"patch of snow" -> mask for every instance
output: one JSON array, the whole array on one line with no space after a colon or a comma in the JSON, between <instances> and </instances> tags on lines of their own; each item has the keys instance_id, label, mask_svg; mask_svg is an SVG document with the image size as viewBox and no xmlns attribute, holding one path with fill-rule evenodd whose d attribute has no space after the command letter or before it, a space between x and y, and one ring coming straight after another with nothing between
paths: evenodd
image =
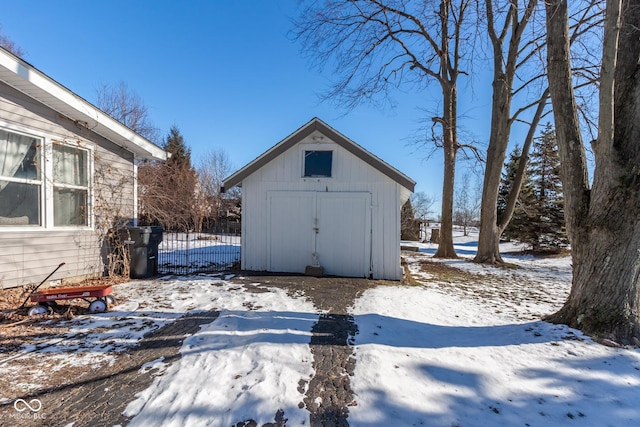
<instances>
[{"instance_id":1,"label":"patch of snow","mask_svg":"<svg viewBox=\"0 0 640 427\"><path fill-rule=\"evenodd\" d=\"M573 425L579 418L589 425L633 425L640 422L640 397L637 392L640 381L640 353L636 350L613 349L596 344L576 330L539 321L524 322L504 314L496 314L491 308L467 299L420 287L380 287L365 292L352 309L359 331L356 340L356 368L351 382L358 404L350 409L349 421L351 426L438 425L491 426L496 425Z\"/></svg>"},{"instance_id":2,"label":"patch of snow","mask_svg":"<svg viewBox=\"0 0 640 427\"><path fill-rule=\"evenodd\" d=\"M277 410L282 409L290 425L302 425L308 421L308 412L297 407L304 397L297 389L299 380L312 378L312 357L309 346L312 325L319 320L313 306L302 298L291 298L281 289L272 289L267 293L254 294L239 287L235 293L229 293L217 301L222 310L218 319L184 341L181 351L182 358L167 369L164 376L156 378L152 386L140 394L125 410L124 416L134 416L129 426L161 425L166 426L206 425L215 420L215 425L226 426L253 418L259 425L273 420ZM260 306L255 312L246 308Z\"/></svg>"},{"instance_id":3,"label":"patch of snow","mask_svg":"<svg viewBox=\"0 0 640 427\"><path fill-rule=\"evenodd\" d=\"M240 253L241 237L232 235L207 235L203 233L164 233L164 237L158 248L160 261L159 270L166 273L187 268L191 271L198 271L214 266L219 269L228 268L240 259Z\"/></svg>"},{"instance_id":4,"label":"patch of snow","mask_svg":"<svg viewBox=\"0 0 640 427\"><path fill-rule=\"evenodd\" d=\"M142 365L138 372L145 373L152 370L156 371L155 375L159 375L163 374L166 370L169 364L164 363L164 356L154 360L146 363Z\"/></svg>"}]
</instances>

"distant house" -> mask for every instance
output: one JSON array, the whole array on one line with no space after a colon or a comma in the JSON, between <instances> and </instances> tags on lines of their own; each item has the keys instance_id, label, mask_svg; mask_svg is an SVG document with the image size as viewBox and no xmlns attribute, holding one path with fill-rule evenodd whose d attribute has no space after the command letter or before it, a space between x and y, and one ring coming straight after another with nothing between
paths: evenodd
<instances>
[{"instance_id":1,"label":"distant house","mask_svg":"<svg viewBox=\"0 0 640 427\"><path fill-rule=\"evenodd\" d=\"M103 272L105 263L103 243L108 228L114 225L134 222L136 217L136 159L166 159L166 152L120 123L29 64L0 47L0 287L11 287L40 281L60 263L66 263L51 279L76 278Z\"/></svg>"},{"instance_id":2,"label":"distant house","mask_svg":"<svg viewBox=\"0 0 640 427\"><path fill-rule=\"evenodd\" d=\"M242 231L241 268L246 270L303 273L310 266L322 266L324 274L351 277L367 277L396 280L403 278L400 262L400 208L413 191L415 182L317 118L309 122L224 181L224 187L228 189L238 185L242 187Z\"/></svg>"}]
</instances>

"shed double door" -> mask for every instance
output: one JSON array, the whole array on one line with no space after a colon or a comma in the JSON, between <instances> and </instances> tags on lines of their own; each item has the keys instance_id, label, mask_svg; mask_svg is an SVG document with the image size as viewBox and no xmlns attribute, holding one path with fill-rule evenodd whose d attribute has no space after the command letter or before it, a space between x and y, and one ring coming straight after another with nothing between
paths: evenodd
<instances>
[{"instance_id":1,"label":"shed double door","mask_svg":"<svg viewBox=\"0 0 640 427\"><path fill-rule=\"evenodd\" d=\"M270 271L303 273L306 266L313 264L315 254L318 262L324 269L324 274L351 277L369 277L371 268L371 194L366 192L319 192L297 191L277 191L268 193L267 249L268 265Z\"/></svg>"}]
</instances>

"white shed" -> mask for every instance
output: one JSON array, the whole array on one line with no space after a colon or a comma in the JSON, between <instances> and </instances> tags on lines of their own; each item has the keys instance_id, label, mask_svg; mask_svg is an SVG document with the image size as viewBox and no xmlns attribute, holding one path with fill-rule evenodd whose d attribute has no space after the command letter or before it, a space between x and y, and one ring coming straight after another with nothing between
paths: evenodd
<instances>
[{"instance_id":1,"label":"white shed","mask_svg":"<svg viewBox=\"0 0 640 427\"><path fill-rule=\"evenodd\" d=\"M400 209L414 189L414 181L329 126L316 117L309 122L225 180L224 188L229 189L237 185L242 187L242 231L241 268L245 270L280 272L303 273L308 266L321 266L327 275L397 280L403 278L400 262Z\"/></svg>"}]
</instances>

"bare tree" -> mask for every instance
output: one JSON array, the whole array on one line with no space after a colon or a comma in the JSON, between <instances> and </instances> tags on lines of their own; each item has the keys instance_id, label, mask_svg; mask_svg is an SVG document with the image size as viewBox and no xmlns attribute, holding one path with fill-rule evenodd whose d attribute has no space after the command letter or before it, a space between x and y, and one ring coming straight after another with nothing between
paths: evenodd
<instances>
[{"instance_id":1,"label":"bare tree","mask_svg":"<svg viewBox=\"0 0 640 427\"><path fill-rule=\"evenodd\" d=\"M533 57L540 48L533 38L527 43L523 43L527 28L536 9L538 0L526 0L522 6L520 1L501 1L485 0L485 6L488 33L493 52L493 84L491 129L487 153L483 189L480 232L478 250L475 261L486 263L502 262L499 252L499 239L511 216L520 186L517 182L511 187L515 194L513 202L501 217L503 224L498 222L497 211L497 203L501 174L510 137L512 125L527 108L522 108L513 115L512 104L516 91L514 87L518 69L524 66L529 59ZM541 117L547 96L539 96L537 101L526 107L539 106L530 128L532 133ZM522 181L527 154L533 138L531 137L523 146L522 167L516 177L517 181ZM533 78L529 83L537 81Z\"/></svg>"},{"instance_id":2,"label":"bare tree","mask_svg":"<svg viewBox=\"0 0 640 427\"><path fill-rule=\"evenodd\" d=\"M197 166L197 170L199 181L205 193L215 199L219 199L222 195L221 188L225 178L229 175L233 167L230 159L226 151L222 149L212 149L206 153L201 157Z\"/></svg>"},{"instance_id":3,"label":"bare tree","mask_svg":"<svg viewBox=\"0 0 640 427\"><path fill-rule=\"evenodd\" d=\"M424 192L416 192L411 195L411 201L413 208L415 218L416 218L422 221L427 221L429 217L433 212L432 208L435 203L435 199L429 195Z\"/></svg>"},{"instance_id":4,"label":"bare tree","mask_svg":"<svg viewBox=\"0 0 640 427\"><path fill-rule=\"evenodd\" d=\"M529 151L537 128L544 115L549 93L544 84L545 80L543 63L538 65L537 59L543 58L546 45L543 29L534 26L536 13L541 11L543 4L537 0L485 0L488 33L493 52L493 88L491 130L486 159L478 252L474 260L483 263L502 263L499 248L500 236L508 225L514 210L523 179ZM576 66L577 84L586 89L595 81L594 65L597 61L586 46L583 40L591 38L590 31L599 24L601 17L600 0L574 1L572 41L581 47L580 64ZM523 144L522 154L505 210L498 219L497 202L501 172L505 159L512 127L517 122L525 122L523 115L533 109L533 116L527 122L528 132ZM515 98L525 92L528 96L526 101L512 109ZM590 116L587 108L583 110L584 117Z\"/></svg>"},{"instance_id":5,"label":"bare tree","mask_svg":"<svg viewBox=\"0 0 640 427\"><path fill-rule=\"evenodd\" d=\"M573 279L570 295L561 310L547 318L553 322L564 323L601 338L610 339L625 344L640 345L640 226L640 141L640 82L637 78L638 63L640 59L640 0L609 0L606 4L602 62L599 97L599 131L597 140L593 142L594 176L591 185L578 115L578 106L572 85L568 0L547 0L548 79L554 113L565 199L565 216L572 249Z\"/></svg>"},{"instance_id":6,"label":"bare tree","mask_svg":"<svg viewBox=\"0 0 640 427\"><path fill-rule=\"evenodd\" d=\"M296 25L296 37L303 42L303 51L311 57L320 68L330 63L334 64L335 83L325 96L348 108L352 108L364 101L375 102L380 99L390 103L389 95L392 90L402 86L421 91L429 82L437 83L440 88L443 102L441 115L432 117L433 129L432 141L442 147L444 155L444 172L441 221L442 225L440 242L435 257L456 257L453 245L453 201L455 170L457 151L462 148L457 135L457 80L465 72L462 67L470 34L464 26L473 10L474 0L432 0L417 2L402 0L370 0L349 2L334 0L309 5Z\"/></svg>"},{"instance_id":7,"label":"bare tree","mask_svg":"<svg viewBox=\"0 0 640 427\"><path fill-rule=\"evenodd\" d=\"M481 199L481 191L477 187L473 185L470 173L465 173L458 187L457 185L454 212L454 219L457 224L463 227L464 236L468 236L469 232L468 228L477 223L479 219Z\"/></svg>"},{"instance_id":8,"label":"bare tree","mask_svg":"<svg viewBox=\"0 0 640 427\"><path fill-rule=\"evenodd\" d=\"M110 275L119 273L125 276L129 275L129 254L119 232L129 222L124 222L118 215L113 215L113 201L117 196L122 197L122 189L127 188L124 184L124 178L115 179L111 177L104 179L105 175L104 171L96 174L97 179L101 179L104 183L96 188L104 189L95 194L97 213L102 211L100 227L109 242L110 250L107 255ZM152 125L148 115L148 109L139 96L128 88L124 82L120 82L116 87L106 84L97 90L96 103L99 108L133 131L154 142L158 140L159 130ZM159 178L158 170L161 165L154 162L146 162L141 164L138 170L138 179L137 184L139 190L137 202L141 213L150 210L150 202L159 191L151 186L153 181L164 182ZM109 170L109 165L101 165L102 169ZM133 181L130 185L137 185Z\"/></svg>"},{"instance_id":9,"label":"bare tree","mask_svg":"<svg viewBox=\"0 0 640 427\"><path fill-rule=\"evenodd\" d=\"M153 142L157 143L160 139L159 129L154 126L149 117L148 108L137 93L129 89L125 82L121 81L116 85L104 84L97 91L97 106L112 117L142 136Z\"/></svg>"},{"instance_id":10,"label":"bare tree","mask_svg":"<svg viewBox=\"0 0 640 427\"><path fill-rule=\"evenodd\" d=\"M229 203L230 199L234 204L239 198L239 193L237 188L232 189L223 193L222 188L224 178L228 176L232 170L232 164L226 152L221 149L215 149L209 151L201 158L197 167L197 173L199 185L198 210L201 214L201 219L209 218L215 221L219 220L226 212L229 208Z\"/></svg>"},{"instance_id":11,"label":"bare tree","mask_svg":"<svg viewBox=\"0 0 640 427\"><path fill-rule=\"evenodd\" d=\"M192 230L197 226L198 215L196 200L197 179L194 170L186 165L178 163L146 163L139 166L138 170L139 200L139 210L142 223L158 223L168 230L184 232Z\"/></svg>"},{"instance_id":12,"label":"bare tree","mask_svg":"<svg viewBox=\"0 0 640 427\"><path fill-rule=\"evenodd\" d=\"M170 130L163 144L163 148L171 155L166 162L161 163L151 162L144 163L138 167L139 199L141 219L144 222L159 223L169 230L185 232L193 230L197 227L201 217L198 205L198 196L201 192L198 183L197 174L191 163L191 153L179 129L174 125Z\"/></svg>"},{"instance_id":13,"label":"bare tree","mask_svg":"<svg viewBox=\"0 0 640 427\"><path fill-rule=\"evenodd\" d=\"M19 46L8 36L4 32L0 26L0 46L13 54L18 57L24 57L25 53L23 49Z\"/></svg>"}]
</instances>

